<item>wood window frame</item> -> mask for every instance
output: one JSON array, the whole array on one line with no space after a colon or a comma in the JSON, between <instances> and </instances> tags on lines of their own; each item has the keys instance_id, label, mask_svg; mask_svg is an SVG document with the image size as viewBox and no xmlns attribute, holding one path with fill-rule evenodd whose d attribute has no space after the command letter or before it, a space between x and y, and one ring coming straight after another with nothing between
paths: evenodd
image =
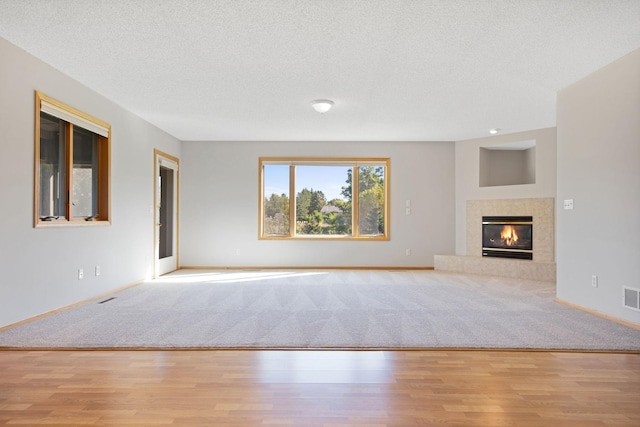
<instances>
[{"instance_id":1,"label":"wood window frame","mask_svg":"<svg viewBox=\"0 0 640 427\"><path fill-rule=\"evenodd\" d=\"M380 241L390 241L390 158L350 158L292 157L259 157L258 162L259 191L258 210L258 240L331 240ZM352 218L352 235L301 235L296 233L296 198L295 169L297 165L306 166L310 165L327 166L349 166L355 169L367 166L384 166L384 233L380 235L360 235L358 228L358 198L359 192L354 190L358 188L358 173L352 173ZM264 165L289 165L289 235L270 235L264 233Z\"/></svg>"},{"instance_id":2,"label":"wood window frame","mask_svg":"<svg viewBox=\"0 0 640 427\"><path fill-rule=\"evenodd\" d=\"M35 139L34 162L34 228L77 226L99 226L110 225L111 217L111 130L110 124L65 104L40 92L35 91ZM66 196L65 214L57 217L42 217L40 210L40 182L41 166L40 162L41 150L41 112L46 112L59 119L64 123L65 163L65 177L64 181ZM97 178L96 213L90 217L73 217L73 204L70 196L73 188L73 126L78 126L95 134L97 138ZM52 114L42 110L44 105L46 108L58 110L61 114ZM64 119L72 116L74 121L81 124L75 124ZM99 129L99 134L93 129Z\"/></svg>"}]
</instances>

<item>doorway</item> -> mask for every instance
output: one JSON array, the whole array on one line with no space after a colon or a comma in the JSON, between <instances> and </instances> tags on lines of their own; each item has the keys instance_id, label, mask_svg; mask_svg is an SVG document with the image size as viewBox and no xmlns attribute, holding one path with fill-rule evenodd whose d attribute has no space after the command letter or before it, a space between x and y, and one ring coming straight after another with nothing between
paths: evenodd
<instances>
[{"instance_id":1,"label":"doorway","mask_svg":"<svg viewBox=\"0 0 640 427\"><path fill-rule=\"evenodd\" d=\"M155 212L154 219L155 229L154 238L155 258L154 278L178 269L178 193L179 171L179 159L154 149L154 200Z\"/></svg>"}]
</instances>

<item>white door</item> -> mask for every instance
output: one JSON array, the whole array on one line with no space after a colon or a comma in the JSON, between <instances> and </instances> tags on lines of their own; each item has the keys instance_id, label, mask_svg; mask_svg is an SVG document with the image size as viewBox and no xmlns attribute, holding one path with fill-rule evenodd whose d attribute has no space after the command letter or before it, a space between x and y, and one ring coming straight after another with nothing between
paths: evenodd
<instances>
[{"instance_id":1,"label":"white door","mask_svg":"<svg viewBox=\"0 0 640 427\"><path fill-rule=\"evenodd\" d=\"M156 150L154 154L155 176L155 246L155 277L159 276L178 269L178 183L179 159L160 152Z\"/></svg>"}]
</instances>

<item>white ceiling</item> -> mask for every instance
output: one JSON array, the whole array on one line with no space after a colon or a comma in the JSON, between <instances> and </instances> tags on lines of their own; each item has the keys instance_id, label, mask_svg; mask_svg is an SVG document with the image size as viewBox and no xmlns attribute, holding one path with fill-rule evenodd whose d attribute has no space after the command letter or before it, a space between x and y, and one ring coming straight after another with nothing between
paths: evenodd
<instances>
[{"instance_id":1,"label":"white ceiling","mask_svg":"<svg viewBox=\"0 0 640 427\"><path fill-rule=\"evenodd\" d=\"M640 0L235 0L0 0L0 36L20 47L181 140L213 140L414 141L458 140L487 136L489 128L499 128L505 133L555 126L556 92L640 46ZM335 101L334 109L321 116L310 107L311 100L324 97Z\"/></svg>"}]
</instances>

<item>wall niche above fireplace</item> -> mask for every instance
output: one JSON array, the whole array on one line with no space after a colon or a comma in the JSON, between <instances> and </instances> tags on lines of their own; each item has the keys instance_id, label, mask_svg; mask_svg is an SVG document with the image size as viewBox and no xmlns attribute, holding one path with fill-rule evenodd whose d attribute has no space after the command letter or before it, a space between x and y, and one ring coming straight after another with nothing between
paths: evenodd
<instances>
[{"instance_id":1,"label":"wall niche above fireplace","mask_svg":"<svg viewBox=\"0 0 640 427\"><path fill-rule=\"evenodd\" d=\"M480 147L479 160L479 186L484 187L535 184L536 180L535 174L536 164L536 140L529 140L510 143Z\"/></svg>"}]
</instances>

